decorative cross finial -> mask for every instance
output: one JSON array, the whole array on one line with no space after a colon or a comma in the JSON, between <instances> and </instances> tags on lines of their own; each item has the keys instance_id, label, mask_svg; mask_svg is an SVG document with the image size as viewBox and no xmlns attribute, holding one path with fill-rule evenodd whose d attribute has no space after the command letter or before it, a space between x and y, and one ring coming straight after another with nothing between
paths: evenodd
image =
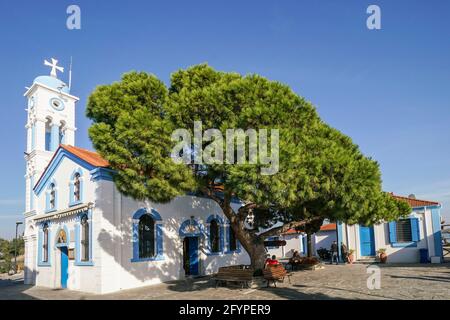
<instances>
[{"instance_id":1,"label":"decorative cross finial","mask_svg":"<svg viewBox=\"0 0 450 320\"><path fill-rule=\"evenodd\" d=\"M57 71L64 72L64 68L62 67L57 66L58 60L51 58L52 62L53 63L51 63L46 60L45 59L44 64L45 66L49 66L52 68L51 71L50 75L53 77L57 78Z\"/></svg>"}]
</instances>

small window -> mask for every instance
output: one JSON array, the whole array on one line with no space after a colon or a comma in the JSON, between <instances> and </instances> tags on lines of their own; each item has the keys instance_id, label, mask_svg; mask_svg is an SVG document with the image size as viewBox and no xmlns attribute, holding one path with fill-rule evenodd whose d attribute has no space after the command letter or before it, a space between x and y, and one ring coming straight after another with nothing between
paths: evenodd
<instances>
[{"instance_id":1,"label":"small window","mask_svg":"<svg viewBox=\"0 0 450 320\"><path fill-rule=\"evenodd\" d=\"M74 177L74 189L73 193L74 201L76 201L76 202L81 200L81 195L80 190L81 182L80 180L81 178L79 173L76 173Z\"/></svg>"},{"instance_id":2,"label":"small window","mask_svg":"<svg viewBox=\"0 0 450 320\"><path fill-rule=\"evenodd\" d=\"M220 234L219 225L217 221L218 220L212 220L210 224L210 240L211 252L215 253L220 252Z\"/></svg>"},{"instance_id":3,"label":"small window","mask_svg":"<svg viewBox=\"0 0 450 320\"><path fill-rule=\"evenodd\" d=\"M402 219L404 220L399 220L396 224L396 228L397 242L409 242L413 241L412 236L411 220L409 219Z\"/></svg>"},{"instance_id":4,"label":"small window","mask_svg":"<svg viewBox=\"0 0 450 320\"><path fill-rule=\"evenodd\" d=\"M89 224L87 215L83 215L81 219L81 261L89 261L90 259L89 244Z\"/></svg>"},{"instance_id":5,"label":"small window","mask_svg":"<svg viewBox=\"0 0 450 320\"><path fill-rule=\"evenodd\" d=\"M153 219L148 215L143 215L139 221L139 226L138 230L139 234L139 258L153 258L155 255L155 223Z\"/></svg>"},{"instance_id":6,"label":"small window","mask_svg":"<svg viewBox=\"0 0 450 320\"><path fill-rule=\"evenodd\" d=\"M49 229L48 224L45 224L43 228L43 245L42 243L43 257L42 262L48 262L49 260Z\"/></svg>"},{"instance_id":7,"label":"small window","mask_svg":"<svg viewBox=\"0 0 450 320\"><path fill-rule=\"evenodd\" d=\"M55 184L52 183L50 186L50 190L49 209L55 209L56 203L56 189Z\"/></svg>"}]
</instances>

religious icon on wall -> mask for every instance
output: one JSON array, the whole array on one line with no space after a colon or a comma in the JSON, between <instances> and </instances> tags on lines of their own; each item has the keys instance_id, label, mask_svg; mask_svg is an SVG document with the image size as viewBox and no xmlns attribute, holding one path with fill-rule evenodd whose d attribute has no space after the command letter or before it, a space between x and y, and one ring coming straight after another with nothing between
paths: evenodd
<instances>
[{"instance_id":1,"label":"religious icon on wall","mask_svg":"<svg viewBox=\"0 0 450 320\"><path fill-rule=\"evenodd\" d=\"M57 240L57 243L60 244L67 243L67 238L66 233L65 231L61 229L59 232Z\"/></svg>"}]
</instances>

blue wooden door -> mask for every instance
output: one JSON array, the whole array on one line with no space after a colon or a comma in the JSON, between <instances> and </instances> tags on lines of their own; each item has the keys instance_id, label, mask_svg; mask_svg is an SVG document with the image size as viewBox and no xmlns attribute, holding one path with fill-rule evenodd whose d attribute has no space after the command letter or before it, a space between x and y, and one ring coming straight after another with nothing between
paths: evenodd
<instances>
[{"instance_id":1,"label":"blue wooden door","mask_svg":"<svg viewBox=\"0 0 450 320\"><path fill-rule=\"evenodd\" d=\"M198 237L190 237L189 240L189 271L190 275L197 275L199 274L199 270L198 247Z\"/></svg>"},{"instance_id":2,"label":"blue wooden door","mask_svg":"<svg viewBox=\"0 0 450 320\"><path fill-rule=\"evenodd\" d=\"M361 256L374 256L375 254L375 244L374 231L373 227L360 226L359 228L360 232L360 238Z\"/></svg>"},{"instance_id":3,"label":"blue wooden door","mask_svg":"<svg viewBox=\"0 0 450 320\"><path fill-rule=\"evenodd\" d=\"M68 272L68 251L67 247L62 247L60 248L61 254L61 287L63 288L67 288Z\"/></svg>"}]
</instances>

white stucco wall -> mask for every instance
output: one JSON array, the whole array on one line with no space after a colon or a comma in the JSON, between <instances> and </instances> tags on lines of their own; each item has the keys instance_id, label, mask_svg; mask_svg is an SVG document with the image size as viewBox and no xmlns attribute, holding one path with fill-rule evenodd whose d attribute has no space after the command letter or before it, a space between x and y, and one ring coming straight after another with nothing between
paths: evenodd
<instances>
[{"instance_id":1,"label":"white stucco wall","mask_svg":"<svg viewBox=\"0 0 450 320\"><path fill-rule=\"evenodd\" d=\"M331 230L333 231L320 231L314 235L314 249L316 256L317 254L317 250L321 248L326 248L324 249L330 250L332 242L337 241L337 237L336 230Z\"/></svg>"},{"instance_id":2,"label":"white stucco wall","mask_svg":"<svg viewBox=\"0 0 450 320\"><path fill-rule=\"evenodd\" d=\"M196 221L207 228L206 219L212 215L219 215L223 220L227 221L220 208L214 201L208 199L190 196L179 197L167 204L159 204L148 202L138 202L123 196L117 191L112 182L103 181L99 183L99 192L103 193L96 202L96 214L102 216L101 229L95 236L100 246L102 282L101 289L103 293L155 284L167 281L186 278L182 263L183 259L183 240L179 235L179 230L182 223L194 216ZM132 262L133 255L132 232L132 215L141 208L154 209L162 216L163 233L164 261L152 261ZM206 253L207 238L200 239L199 262L200 275L206 275L216 272L220 266L240 264L249 264L250 260L245 250L241 247L241 253L226 253L209 256ZM228 235L225 231L224 241L226 249L228 245Z\"/></svg>"}]
</instances>

